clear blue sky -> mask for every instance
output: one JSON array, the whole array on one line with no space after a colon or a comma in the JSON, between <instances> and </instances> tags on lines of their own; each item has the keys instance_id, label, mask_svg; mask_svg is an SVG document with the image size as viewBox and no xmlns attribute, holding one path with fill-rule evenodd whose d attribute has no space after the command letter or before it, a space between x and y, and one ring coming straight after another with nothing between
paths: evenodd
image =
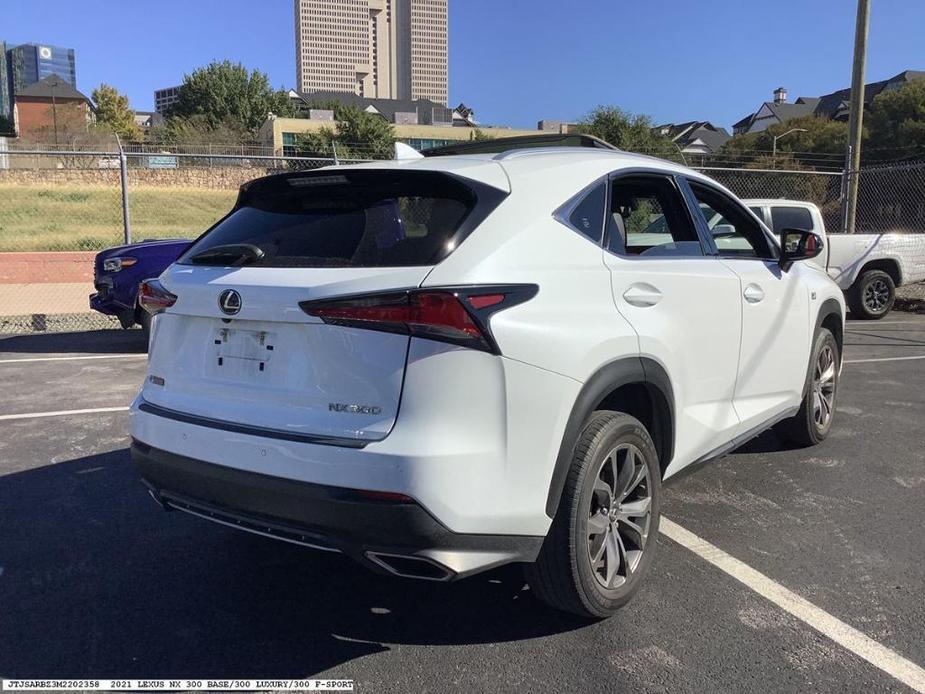
<instances>
[{"instance_id":1,"label":"clear blue sky","mask_svg":"<svg viewBox=\"0 0 925 694\"><path fill-rule=\"evenodd\" d=\"M540 118L576 119L600 102L651 115L658 122L706 119L727 127L766 100L776 86L787 86L792 97L819 94L850 86L855 0L450 0L450 105L465 101L483 122L533 127ZM142 111L153 108L153 89L180 83L183 74L214 59L231 59L268 73L274 86L293 87L295 80L292 0L156 0L150 3L109 0L4 0L0 36L9 43L42 42L76 48L78 87L88 95L103 80L128 93L133 107ZM886 78L905 69L925 69L925 3L921 0L873 0L867 81Z\"/></svg>"}]
</instances>

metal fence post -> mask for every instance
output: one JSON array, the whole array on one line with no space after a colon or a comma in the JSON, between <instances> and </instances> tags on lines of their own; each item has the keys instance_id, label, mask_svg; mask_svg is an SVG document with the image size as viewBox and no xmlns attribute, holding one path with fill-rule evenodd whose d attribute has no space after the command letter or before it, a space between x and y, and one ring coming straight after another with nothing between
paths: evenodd
<instances>
[{"instance_id":1,"label":"metal fence post","mask_svg":"<svg viewBox=\"0 0 925 694\"><path fill-rule=\"evenodd\" d=\"M336 142L332 140L332 151L333 155L334 165L339 165L338 155L337 153L336 146Z\"/></svg>"},{"instance_id":2,"label":"metal fence post","mask_svg":"<svg viewBox=\"0 0 925 694\"><path fill-rule=\"evenodd\" d=\"M124 231L124 242L126 245L131 243L131 229L128 190L128 172L127 157L120 141L118 141L119 150L120 170L121 192L123 217Z\"/></svg>"}]
</instances>

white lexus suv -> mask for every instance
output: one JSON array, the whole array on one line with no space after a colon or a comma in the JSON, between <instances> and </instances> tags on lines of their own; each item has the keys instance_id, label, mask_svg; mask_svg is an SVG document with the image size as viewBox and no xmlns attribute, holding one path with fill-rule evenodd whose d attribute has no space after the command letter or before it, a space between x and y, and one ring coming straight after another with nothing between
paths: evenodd
<instances>
[{"instance_id":1,"label":"white lexus suv","mask_svg":"<svg viewBox=\"0 0 925 694\"><path fill-rule=\"evenodd\" d=\"M733 194L698 172L653 158L586 146L530 149L378 162L265 177L243 185L234 209L195 242L162 276L141 286L140 301L154 316L146 380L131 409L132 456L145 483L161 506L292 543L346 554L370 568L419 579L451 580L511 562L522 562L535 595L558 608L594 618L610 615L636 592L655 550L662 482L687 466L716 458L774 425L790 441L806 446L823 440L831 429L841 361L844 309L841 291L815 263L800 262L819 254L823 240L809 232L788 229L779 243Z\"/></svg>"}]
</instances>

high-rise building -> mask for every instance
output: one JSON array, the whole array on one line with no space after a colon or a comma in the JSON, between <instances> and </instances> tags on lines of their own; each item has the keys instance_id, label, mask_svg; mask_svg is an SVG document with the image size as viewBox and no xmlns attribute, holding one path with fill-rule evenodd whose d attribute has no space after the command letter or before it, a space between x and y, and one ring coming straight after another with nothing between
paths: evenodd
<instances>
[{"instance_id":1,"label":"high-rise building","mask_svg":"<svg viewBox=\"0 0 925 694\"><path fill-rule=\"evenodd\" d=\"M448 102L448 0L294 0L297 73L298 91L305 93L320 91L346 92L369 98L406 99L426 98L442 104Z\"/></svg>"},{"instance_id":2,"label":"high-rise building","mask_svg":"<svg viewBox=\"0 0 925 694\"><path fill-rule=\"evenodd\" d=\"M41 44L22 44L9 49L6 53L12 91L14 95L27 87L40 81L54 74L72 86L76 88L76 65L74 49L65 48Z\"/></svg>"},{"instance_id":3,"label":"high-rise building","mask_svg":"<svg viewBox=\"0 0 925 694\"><path fill-rule=\"evenodd\" d=\"M5 41L0 41L0 116L11 121L12 121L12 96L10 92L10 75L8 65L6 46Z\"/></svg>"},{"instance_id":4,"label":"high-rise building","mask_svg":"<svg viewBox=\"0 0 925 694\"><path fill-rule=\"evenodd\" d=\"M180 86L176 86L155 90L154 94L155 112L164 116L171 106L176 103L179 97Z\"/></svg>"}]
</instances>

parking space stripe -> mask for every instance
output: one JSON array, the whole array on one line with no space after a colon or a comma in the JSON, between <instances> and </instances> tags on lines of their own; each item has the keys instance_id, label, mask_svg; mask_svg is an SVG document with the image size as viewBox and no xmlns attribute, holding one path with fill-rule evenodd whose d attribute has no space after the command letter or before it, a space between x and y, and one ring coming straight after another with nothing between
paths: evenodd
<instances>
[{"instance_id":1,"label":"parking space stripe","mask_svg":"<svg viewBox=\"0 0 925 694\"><path fill-rule=\"evenodd\" d=\"M110 407L106 408L100 408L73 410L43 412L0 415L0 421L63 416L102 413L120 412L127 411L130 407Z\"/></svg>"},{"instance_id":2,"label":"parking space stripe","mask_svg":"<svg viewBox=\"0 0 925 694\"><path fill-rule=\"evenodd\" d=\"M886 357L882 358L874 358L851 360L847 360L843 363L847 364L845 365L852 364L898 361L917 360L925 359L925 355L920 355L918 356Z\"/></svg>"},{"instance_id":3,"label":"parking space stripe","mask_svg":"<svg viewBox=\"0 0 925 694\"><path fill-rule=\"evenodd\" d=\"M889 675L918 692L925 694L925 669L891 650L811 603L780 584L667 518L661 517L660 532L670 539L697 555L822 634Z\"/></svg>"},{"instance_id":4,"label":"parking space stripe","mask_svg":"<svg viewBox=\"0 0 925 694\"><path fill-rule=\"evenodd\" d=\"M0 364L9 364L35 362L64 361L83 360L114 359L142 359L147 358L147 354L113 354L111 355L91 355L64 357L46 357L13 359L0 359Z\"/></svg>"}]
</instances>

